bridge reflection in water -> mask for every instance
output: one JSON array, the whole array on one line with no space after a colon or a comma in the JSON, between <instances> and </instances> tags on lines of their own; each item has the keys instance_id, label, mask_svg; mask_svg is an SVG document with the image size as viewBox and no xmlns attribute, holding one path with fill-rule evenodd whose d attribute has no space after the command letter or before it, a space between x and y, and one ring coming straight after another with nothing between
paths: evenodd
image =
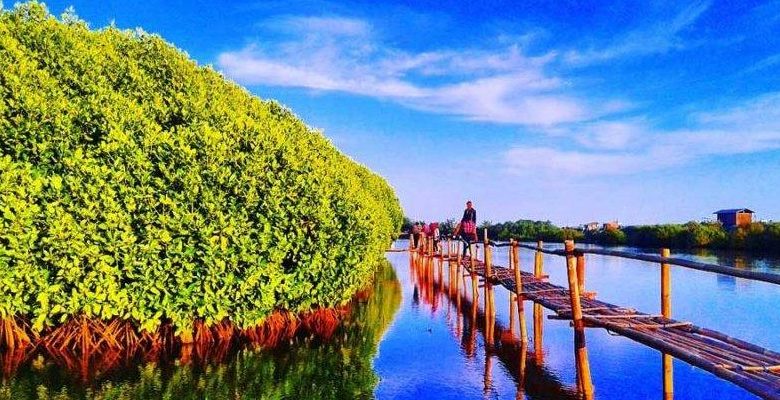
<instances>
[{"instance_id":1,"label":"bridge reflection in water","mask_svg":"<svg viewBox=\"0 0 780 400\"><path fill-rule=\"evenodd\" d=\"M514 293L509 292L509 326L497 320L494 299L494 286L481 280L476 274L470 274L457 266L455 262L447 262L440 258L427 256L410 251L410 274L414 288L414 303L428 305L433 312L445 308L447 321L465 356L475 360L480 343L484 348L484 394L486 398L491 397L494 362L498 361L514 380L517 390L516 399L593 399L593 392L589 362L586 349L584 330L574 330L573 339L576 373L576 383L568 384L552 370L545 366L545 356L543 348L544 324L543 305L532 303L532 332L529 338L524 301L518 301ZM660 368L664 369L662 386L659 390L663 399L672 399L672 382L671 357L663 354Z\"/></svg>"}]
</instances>

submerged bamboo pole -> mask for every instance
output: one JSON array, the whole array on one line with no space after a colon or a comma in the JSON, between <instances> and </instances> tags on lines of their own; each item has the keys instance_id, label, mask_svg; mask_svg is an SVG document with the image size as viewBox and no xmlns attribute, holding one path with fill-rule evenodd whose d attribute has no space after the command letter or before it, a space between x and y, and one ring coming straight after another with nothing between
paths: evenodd
<instances>
[{"instance_id":1,"label":"submerged bamboo pole","mask_svg":"<svg viewBox=\"0 0 780 400\"><path fill-rule=\"evenodd\" d=\"M592 397L593 391L591 376L589 366L587 350L585 342L584 323L582 316L578 279L577 278L577 261L574 253L574 242L568 239L565 243L567 267L567 271L575 339L575 356L578 373L578 382L581 391L586 398Z\"/></svg>"},{"instance_id":2,"label":"submerged bamboo pole","mask_svg":"<svg viewBox=\"0 0 780 400\"><path fill-rule=\"evenodd\" d=\"M511 239L510 246L510 258L514 267L514 275L516 291L516 301L517 313L519 318L521 343L527 343L528 339L526 322L524 315L524 306L522 294L523 290L522 278L519 260L518 249L515 241Z\"/></svg>"},{"instance_id":3,"label":"submerged bamboo pole","mask_svg":"<svg viewBox=\"0 0 780 400\"><path fill-rule=\"evenodd\" d=\"M509 299L509 309L510 315L509 320L510 318L509 330L511 335L514 336L515 332L516 321L515 298L516 296L510 292Z\"/></svg>"},{"instance_id":4,"label":"submerged bamboo pole","mask_svg":"<svg viewBox=\"0 0 780 400\"><path fill-rule=\"evenodd\" d=\"M543 321L544 315L542 305L534 302L534 310L533 314L534 318L534 350L537 363L542 363L544 358L543 349ZM534 275L537 279L541 279L544 273L543 268L543 254L541 250L543 247L543 243L540 239L537 243L534 259Z\"/></svg>"},{"instance_id":5,"label":"submerged bamboo pole","mask_svg":"<svg viewBox=\"0 0 780 400\"><path fill-rule=\"evenodd\" d=\"M671 319L671 269L669 263L661 263L661 312L664 318ZM662 358L663 388L663 396L665 400L673 398L673 360L671 355L663 353ZM664 247L661 251L661 257L666 258L670 257L670 250Z\"/></svg>"},{"instance_id":6,"label":"submerged bamboo pole","mask_svg":"<svg viewBox=\"0 0 780 400\"><path fill-rule=\"evenodd\" d=\"M541 304L534 303L533 313L534 345L534 351L537 364L541 364L543 360L543 309Z\"/></svg>"},{"instance_id":7,"label":"submerged bamboo pole","mask_svg":"<svg viewBox=\"0 0 780 400\"><path fill-rule=\"evenodd\" d=\"M492 276L492 250L486 240L484 249L485 277L485 311L486 315L485 319L486 323L486 341L487 345L492 345L494 341L495 311L493 291L490 277Z\"/></svg>"}]
</instances>

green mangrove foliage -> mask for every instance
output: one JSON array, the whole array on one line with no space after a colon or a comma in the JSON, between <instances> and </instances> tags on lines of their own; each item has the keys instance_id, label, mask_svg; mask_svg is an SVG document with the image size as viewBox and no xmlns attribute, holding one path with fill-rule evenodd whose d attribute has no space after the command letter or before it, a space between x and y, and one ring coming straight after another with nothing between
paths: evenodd
<instances>
[{"instance_id":1,"label":"green mangrove foliage","mask_svg":"<svg viewBox=\"0 0 780 400\"><path fill-rule=\"evenodd\" d=\"M27 3L0 13L0 317L25 316L38 331L77 315L105 319L118 318L134 320L144 329L153 330L164 320L171 320L182 333L198 318L209 324L227 318L242 327L257 325L276 308L296 312L344 303L368 280L403 218L395 192L383 179L339 152L321 133L310 129L287 109L274 102L257 99L210 68L200 66L158 36L110 27L95 31L69 13L57 20L39 3Z\"/></svg>"}]
</instances>

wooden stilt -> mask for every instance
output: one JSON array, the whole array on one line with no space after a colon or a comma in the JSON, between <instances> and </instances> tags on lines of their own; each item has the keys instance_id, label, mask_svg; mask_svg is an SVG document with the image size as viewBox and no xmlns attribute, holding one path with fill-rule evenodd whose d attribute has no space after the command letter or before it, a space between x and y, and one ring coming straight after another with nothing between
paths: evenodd
<instances>
[{"instance_id":1,"label":"wooden stilt","mask_svg":"<svg viewBox=\"0 0 780 400\"><path fill-rule=\"evenodd\" d=\"M577 274L578 280L579 290L582 295L585 291L585 258L583 253L577 252L576 257Z\"/></svg>"},{"instance_id":2,"label":"wooden stilt","mask_svg":"<svg viewBox=\"0 0 780 400\"><path fill-rule=\"evenodd\" d=\"M510 239L510 247L508 253L508 268L511 270L515 269L514 252L513 253L514 243L515 243L514 239Z\"/></svg>"},{"instance_id":3,"label":"wooden stilt","mask_svg":"<svg viewBox=\"0 0 780 400\"><path fill-rule=\"evenodd\" d=\"M577 278L577 261L574 255L574 242L568 239L565 243L565 249L567 253L567 271L575 339L575 356L578 373L578 380L581 392L586 398L591 398L593 394L593 390L586 345L585 343L584 322L582 319L582 314L579 289L579 284Z\"/></svg>"},{"instance_id":4,"label":"wooden stilt","mask_svg":"<svg viewBox=\"0 0 780 400\"><path fill-rule=\"evenodd\" d=\"M543 345L543 330L544 312L541 304L534 304L534 351L537 363L541 364L544 358ZM534 259L534 277L541 279L544 273L543 268L543 254L541 250L543 247L543 241L537 241L537 248Z\"/></svg>"},{"instance_id":5,"label":"wooden stilt","mask_svg":"<svg viewBox=\"0 0 780 400\"><path fill-rule=\"evenodd\" d=\"M661 313L664 318L671 319L671 276L670 265L667 263L661 263ZM663 387L663 397L665 400L673 398L673 360L671 355L664 353L662 357ZM670 250L664 247L661 251L661 256L665 258L670 257Z\"/></svg>"},{"instance_id":6,"label":"wooden stilt","mask_svg":"<svg viewBox=\"0 0 780 400\"><path fill-rule=\"evenodd\" d=\"M543 321L544 317L542 305L540 304L534 304L533 312L533 316L534 340L534 351L535 357L537 364L541 364L544 358L543 349Z\"/></svg>"},{"instance_id":7,"label":"wooden stilt","mask_svg":"<svg viewBox=\"0 0 780 400\"><path fill-rule=\"evenodd\" d=\"M671 284L670 265L666 263L661 263L661 314L666 318L671 318ZM670 250L664 247L661 251L661 256L665 258L670 257Z\"/></svg>"},{"instance_id":8,"label":"wooden stilt","mask_svg":"<svg viewBox=\"0 0 780 400\"><path fill-rule=\"evenodd\" d=\"M486 327L486 341L487 345L492 345L493 343L492 327L494 326L493 321L494 312L493 307L492 285L489 278L492 276L492 262L490 252L490 247L488 246L486 240L484 250L485 275L484 294L484 303Z\"/></svg>"},{"instance_id":9,"label":"wooden stilt","mask_svg":"<svg viewBox=\"0 0 780 400\"><path fill-rule=\"evenodd\" d=\"M510 323L509 327L510 333L513 337L515 335L516 325L515 314L516 316L516 311L515 307L516 307L515 295L510 292L509 301Z\"/></svg>"},{"instance_id":10,"label":"wooden stilt","mask_svg":"<svg viewBox=\"0 0 780 400\"><path fill-rule=\"evenodd\" d=\"M517 244L514 240L510 240L510 258L514 267L514 275L516 286L516 297L515 295L517 312L519 318L521 343L527 343L528 339L526 322L524 315L524 306L522 294L523 290L521 270L519 262L518 248Z\"/></svg>"},{"instance_id":11,"label":"wooden stilt","mask_svg":"<svg viewBox=\"0 0 780 400\"><path fill-rule=\"evenodd\" d=\"M541 250L543 246L543 242L538 240L537 245L537 250L535 254L534 273L537 278L541 278L543 274L543 254Z\"/></svg>"}]
</instances>

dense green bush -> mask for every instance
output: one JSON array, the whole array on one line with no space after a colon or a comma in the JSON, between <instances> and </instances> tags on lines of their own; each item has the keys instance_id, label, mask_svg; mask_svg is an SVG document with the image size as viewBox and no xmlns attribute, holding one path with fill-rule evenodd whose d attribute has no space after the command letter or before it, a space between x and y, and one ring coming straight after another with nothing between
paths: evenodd
<instances>
[{"instance_id":1,"label":"dense green bush","mask_svg":"<svg viewBox=\"0 0 780 400\"><path fill-rule=\"evenodd\" d=\"M228 317L242 327L258 324L275 309L299 311L346 302L367 279L401 222L402 213L392 188L381 178L339 152L322 134L311 129L278 103L258 99L208 67L201 67L156 35L110 27L95 32L69 14L57 20L39 3L27 3L0 14L0 318L16 315L29 316L38 330L75 315L132 319L151 331L164 319L171 319L181 331L199 317L210 323Z\"/></svg>"}]
</instances>

